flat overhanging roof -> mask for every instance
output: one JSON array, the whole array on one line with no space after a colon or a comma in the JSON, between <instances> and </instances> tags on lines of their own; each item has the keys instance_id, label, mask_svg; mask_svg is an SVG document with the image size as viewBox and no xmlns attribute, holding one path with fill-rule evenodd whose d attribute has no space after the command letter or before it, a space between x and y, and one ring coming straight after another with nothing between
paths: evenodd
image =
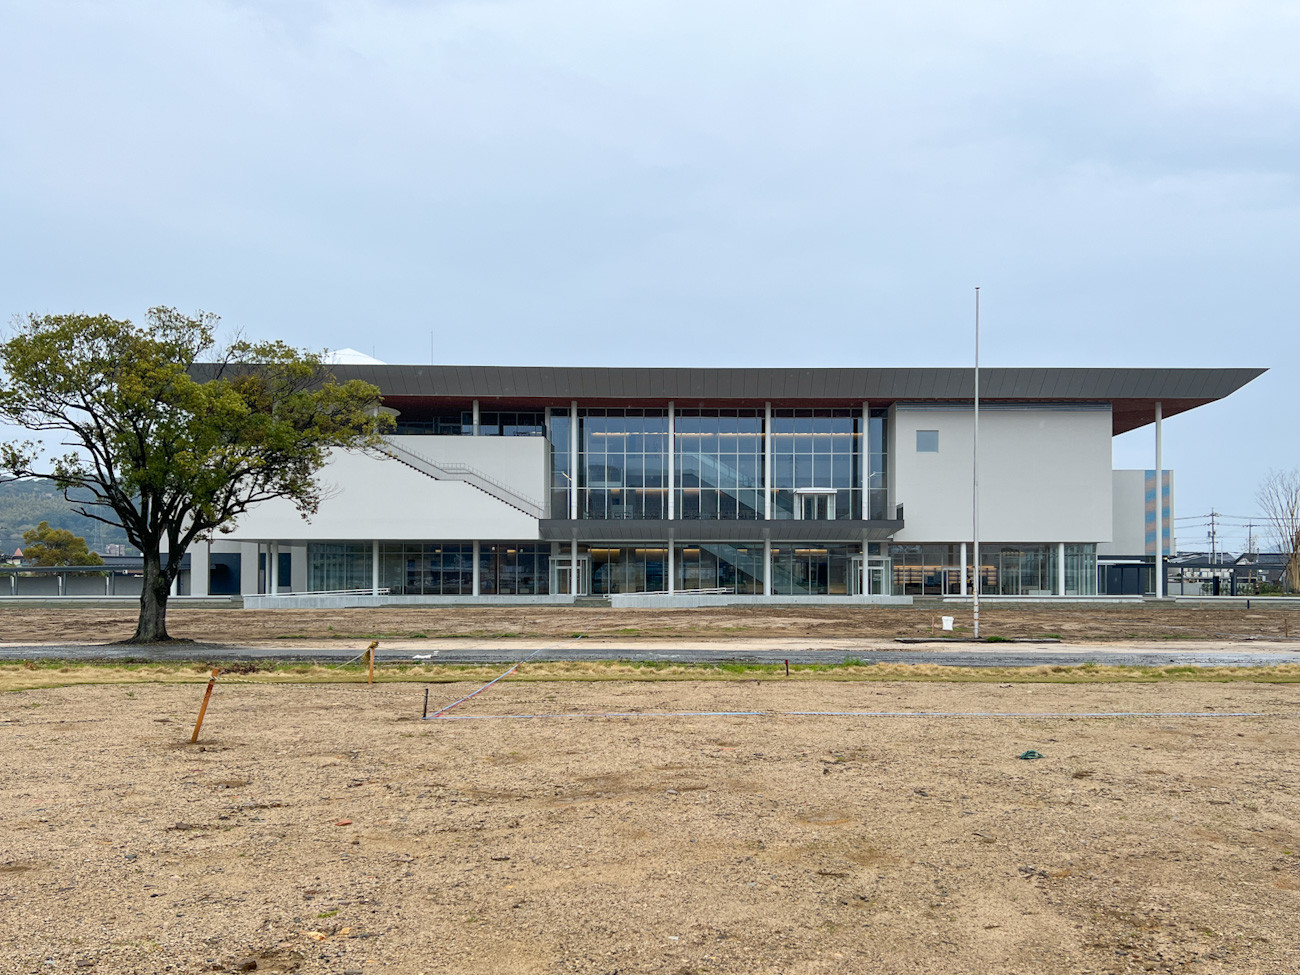
<instances>
[{"instance_id":1,"label":"flat overhanging roof","mask_svg":"<svg viewBox=\"0 0 1300 975\"><path fill-rule=\"evenodd\" d=\"M790 407L867 402L882 407L898 401L970 402L975 389L972 368L676 368L338 364L328 367L339 380L359 379L376 385L394 408L474 399L538 407L577 400L586 405L659 405L671 400L681 409L699 406L761 406L765 401ZM981 368L980 401L1110 403L1115 435L1154 422L1154 404L1159 400L1165 418L1224 398L1267 371L1259 368Z\"/></svg>"}]
</instances>

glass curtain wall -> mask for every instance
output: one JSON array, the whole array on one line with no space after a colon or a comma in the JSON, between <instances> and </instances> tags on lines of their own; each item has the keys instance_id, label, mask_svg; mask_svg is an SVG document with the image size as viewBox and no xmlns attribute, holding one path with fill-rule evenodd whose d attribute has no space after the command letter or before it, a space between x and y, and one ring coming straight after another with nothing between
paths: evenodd
<instances>
[{"instance_id":1,"label":"glass curtain wall","mask_svg":"<svg viewBox=\"0 0 1300 975\"><path fill-rule=\"evenodd\" d=\"M554 518L568 518L570 514L569 492L573 483L573 474L570 463L570 443L571 417L567 410L553 408L549 413L547 438L550 460L551 484L549 517Z\"/></svg>"},{"instance_id":2,"label":"glass curtain wall","mask_svg":"<svg viewBox=\"0 0 1300 975\"><path fill-rule=\"evenodd\" d=\"M310 543L308 547L308 591L323 592L364 589L370 591L373 583L371 559L373 551L368 543Z\"/></svg>"},{"instance_id":3,"label":"glass curtain wall","mask_svg":"<svg viewBox=\"0 0 1300 975\"><path fill-rule=\"evenodd\" d=\"M473 595L473 547L471 543L416 543L383 543L380 547L380 585L395 594L416 595Z\"/></svg>"},{"instance_id":4,"label":"glass curtain wall","mask_svg":"<svg viewBox=\"0 0 1300 975\"><path fill-rule=\"evenodd\" d=\"M888 511L887 498L888 471L887 434L888 410L874 409L870 411L868 426L868 509L865 517L875 520L886 519L892 517L892 512Z\"/></svg>"},{"instance_id":5,"label":"glass curtain wall","mask_svg":"<svg viewBox=\"0 0 1300 975\"><path fill-rule=\"evenodd\" d=\"M675 548L675 586L676 590L725 589L738 594L754 595L763 593L763 545L759 543L739 543L704 542L679 544Z\"/></svg>"},{"instance_id":6,"label":"glass curtain wall","mask_svg":"<svg viewBox=\"0 0 1300 975\"><path fill-rule=\"evenodd\" d=\"M852 556L862 554L859 545L808 545L772 547L772 590L775 595L844 595L848 593L848 580Z\"/></svg>"},{"instance_id":7,"label":"glass curtain wall","mask_svg":"<svg viewBox=\"0 0 1300 975\"><path fill-rule=\"evenodd\" d=\"M849 409L778 409L772 411L772 463L773 515L778 519L796 518L797 490L806 488L835 489L834 520L862 518L861 486L862 440L862 412Z\"/></svg>"},{"instance_id":8,"label":"glass curtain wall","mask_svg":"<svg viewBox=\"0 0 1300 975\"><path fill-rule=\"evenodd\" d=\"M666 410L629 408L625 409L584 409L579 412L579 437L581 454L578 484L580 517L591 519L667 519L668 461L668 422Z\"/></svg>"},{"instance_id":9,"label":"glass curtain wall","mask_svg":"<svg viewBox=\"0 0 1300 975\"><path fill-rule=\"evenodd\" d=\"M763 411L749 409L679 410L675 417L676 517L685 520L756 520L764 518L763 492Z\"/></svg>"},{"instance_id":10,"label":"glass curtain wall","mask_svg":"<svg viewBox=\"0 0 1300 975\"><path fill-rule=\"evenodd\" d=\"M892 545L889 550L892 563L893 581L893 592L908 595L947 595L960 593L963 568L960 556L960 545L926 544L910 544L906 545Z\"/></svg>"},{"instance_id":11,"label":"glass curtain wall","mask_svg":"<svg viewBox=\"0 0 1300 975\"><path fill-rule=\"evenodd\" d=\"M668 548L640 547L594 548L588 549L591 572L590 591L591 595L606 595L618 593L667 592Z\"/></svg>"},{"instance_id":12,"label":"glass curtain wall","mask_svg":"<svg viewBox=\"0 0 1300 975\"><path fill-rule=\"evenodd\" d=\"M1065 549L1065 595L1097 595L1097 561L1095 544L1066 544Z\"/></svg>"},{"instance_id":13,"label":"glass curtain wall","mask_svg":"<svg viewBox=\"0 0 1300 975\"><path fill-rule=\"evenodd\" d=\"M517 595L547 594L549 589L550 544L529 544L480 544L480 594Z\"/></svg>"}]
</instances>

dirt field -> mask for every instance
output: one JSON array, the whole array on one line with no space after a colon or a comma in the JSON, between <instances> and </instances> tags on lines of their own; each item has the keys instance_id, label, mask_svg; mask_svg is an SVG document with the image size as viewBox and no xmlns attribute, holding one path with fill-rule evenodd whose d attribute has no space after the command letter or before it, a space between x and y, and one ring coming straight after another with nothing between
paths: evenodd
<instances>
[{"instance_id":1,"label":"dirt field","mask_svg":"<svg viewBox=\"0 0 1300 975\"><path fill-rule=\"evenodd\" d=\"M608 610L562 607L480 607L257 611L172 609L168 616L171 635L201 642L240 644L347 639L445 639L454 637L496 640L523 638L567 638L576 633L621 640L714 639L883 640L940 634L940 612L956 616L956 635L970 634L970 607L873 609L845 607L715 608L663 610ZM1079 606L1051 605L1033 609L986 607L981 611L981 636L1034 637L1053 636L1069 642L1143 640L1228 640L1300 638L1300 609L1193 608L1185 606L1095 604ZM28 609L0 607L0 642L109 642L125 639L135 630L136 614L134 610Z\"/></svg>"},{"instance_id":2,"label":"dirt field","mask_svg":"<svg viewBox=\"0 0 1300 975\"><path fill-rule=\"evenodd\" d=\"M725 682L496 685L452 714L555 714L559 718L420 721L423 685L265 686L222 681L196 746L188 744L203 685L63 688L0 696L0 911L0 973L260 971L318 973L893 973L1291 973L1300 969L1300 747L1297 686L1256 684L1052 685ZM796 716L795 711L1070 713L1051 717ZM434 710L478 685L434 685ZM762 716L668 716L667 711L754 711ZM1086 712L1159 711L1160 717L1085 717ZM659 716L577 717L616 710Z\"/></svg>"}]
</instances>

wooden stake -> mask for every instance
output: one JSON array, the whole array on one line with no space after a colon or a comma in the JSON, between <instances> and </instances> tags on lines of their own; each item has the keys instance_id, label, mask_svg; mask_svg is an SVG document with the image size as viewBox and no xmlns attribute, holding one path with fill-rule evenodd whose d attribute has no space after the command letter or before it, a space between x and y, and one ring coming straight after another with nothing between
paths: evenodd
<instances>
[{"instance_id":1,"label":"wooden stake","mask_svg":"<svg viewBox=\"0 0 1300 975\"><path fill-rule=\"evenodd\" d=\"M374 680L375 652L378 645L378 641L373 641L369 646L369 684L373 684Z\"/></svg>"},{"instance_id":2,"label":"wooden stake","mask_svg":"<svg viewBox=\"0 0 1300 975\"><path fill-rule=\"evenodd\" d=\"M201 727L215 683L215 681L219 673L219 668L213 668L212 672L201 707L191 739L191 743L197 742Z\"/></svg>"}]
</instances>

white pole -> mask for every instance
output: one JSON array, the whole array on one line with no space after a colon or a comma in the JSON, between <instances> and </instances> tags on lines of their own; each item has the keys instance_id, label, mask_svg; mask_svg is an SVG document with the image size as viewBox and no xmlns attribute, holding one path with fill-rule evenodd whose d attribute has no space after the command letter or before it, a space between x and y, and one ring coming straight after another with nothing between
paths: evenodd
<instances>
[{"instance_id":1,"label":"white pole","mask_svg":"<svg viewBox=\"0 0 1300 975\"><path fill-rule=\"evenodd\" d=\"M1156 598L1164 597L1163 546L1164 516L1163 505L1162 444L1162 403L1156 400L1155 407L1155 489L1156 525L1155 584L1154 590Z\"/></svg>"},{"instance_id":2,"label":"white pole","mask_svg":"<svg viewBox=\"0 0 1300 975\"><path fill-rule=\"evenodd\" d=\"M973 556L974 574L973 597L973 637L979 640L979 620L980 598L982 586L982 572L980 559L978 450L979 406L979 287L975 287L975 347L974 372L973 457Z\"/></svg>"}]
</instances>

